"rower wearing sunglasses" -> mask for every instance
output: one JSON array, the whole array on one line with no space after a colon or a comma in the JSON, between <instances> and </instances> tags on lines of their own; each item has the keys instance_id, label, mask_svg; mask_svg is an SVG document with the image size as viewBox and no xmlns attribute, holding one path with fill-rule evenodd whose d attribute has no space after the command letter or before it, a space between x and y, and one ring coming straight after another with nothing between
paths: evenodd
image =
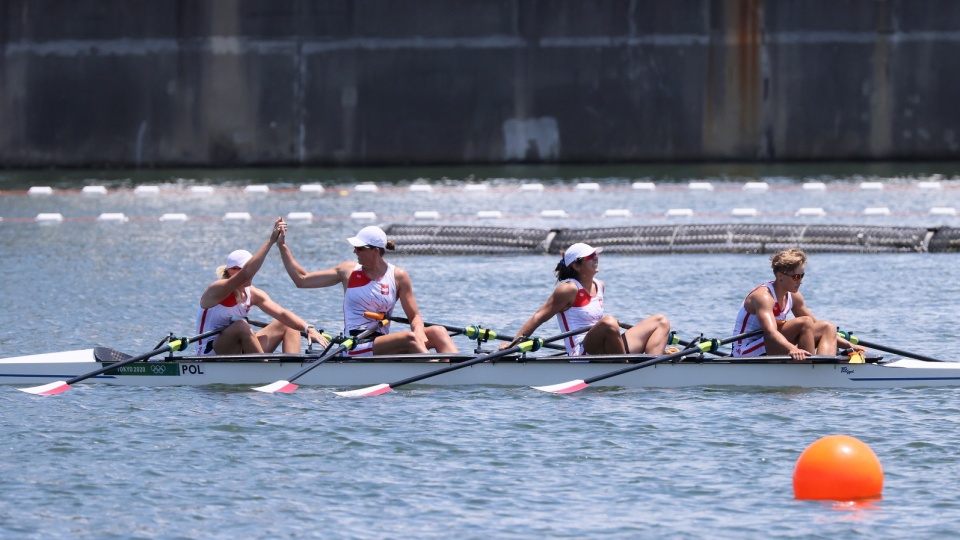
<instances>
[{"instance_id":1,"label":"rower wearing sunglasses","mask_svg":"<svg viewBox=\"0 0 960 540\"><path fill-rule=\"evenodd\" d=\"M351 357L388 354L426 353L433 349L440 353L453 353L459 351L450 336L442 326L425 327L418 309L411 280L407 272L384 260L385 250L395 250L394 242L388 240L383 230L375 226L368 226L359 231L357 235L346 240L352 245L356 259L343 262L332 268L308 272L295 260L286 241L286 227L277 242L285 269L297 288L322 288L341 284L344 291L343 309L344 317L344 335L357 336L374 322L364 316L364 312L385 313L389 318L398 300L402 305L412 331L390 333L388 318L372 341L363 342L343 354Z\"/></svg>"},{"instance_id":2,"label":"rower wearing sunglasses","mask_svg":"<svg viewBox=\"0 0 960 540\"><path fill-rule=\"evenodd\" d=\"M545 303L522 326L513 342L530 336L551 317L556 317L561 333L591 325L590 331L565 338L564 343L569 356L615 354L663 354L670 328L668 318L661 314L652 315L621 334L618 319L603 313L604 283L595 277L599 270L599 255L603 247L594 248L584 243L575 243L563 252L555 270L559 283ZM509 347L512 343L504 343L500 349Z\"/></svg>"},{"instance_id":3,"label":"rower wearing sunglasses","mask_svg":"<svg viewBox=\"0 0 960 540\"><path fill-rule=\"evenodd\" d=\"M747 295L739 311L733 332L737 335L763 329L763 335L745 339L733 343L733 355L739 357L755 356L767 354L791 356L796 361L804 360L808 355L816 354L833 356L837 354L838 343L845 347L853 347L847 341L838 338L836 325L826 320L818 320L806 305L799 289L803 281L807 259L803 250L793 248L777 252L770 260L775 279L759 286ZM792 313L794 318L786 318Z\"/></svg>"}]
</instances>

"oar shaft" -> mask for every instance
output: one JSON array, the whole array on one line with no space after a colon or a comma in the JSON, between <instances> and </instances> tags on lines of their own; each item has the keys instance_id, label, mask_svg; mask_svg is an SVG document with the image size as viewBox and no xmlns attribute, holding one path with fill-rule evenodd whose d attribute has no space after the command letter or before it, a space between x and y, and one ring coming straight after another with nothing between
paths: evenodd
<instances>
[{"instance_id":1,"label":"oar shaft","mask_svg":"<svg viewBox=\"0 0 960 540\"><path fill-rule=\"evenodd\" d=\"M183 338L174 340L150 352L129 358L120 362L114 363L92 372L69 379L65 382L70 385L120 367L149 358L167 351L174 352L179 350L183 350L183 346L220 333L223 328L211 331L189 338Z\"/></svg>"},{"instance_id":2,"label":"oar shaft","mask_svg":"<svg viewBox=\"0 0 960 540\"><path fill-rule=\"evenodd\" d=\"M488 332L486 339L495 339L503 341L512 341L514 337L499 335L495 332L489 329L483 329L475 327L461 327L429 322L424 322L424 327L437 326L442 327L449 332L466 335L470 337L470 329L474 329L478 332ZM409 324L409 320L404 317L392 316L388 318L392 321L404 324ZM552 343L543 345L544 347L559 350L566 350L564 346Z\"/></svg>"},{"instance_id":3,"label":"oar shaft","mask_svg":"<svg viewBox=\"0 0 960 540\"><path fill-rule=\"evenodd\" d=\"M583 380L584 383L589 384L659 363L675 359L697 351L708 352L710 348L713 348L711 341L705 341L683 349L678 352L661 356L630 366L611 372ZM717 342L717 346L727 344L742 339L761 334L763 330L759 329L757 330L726 338Z\"/></svg>"},{"instance_id":4,"label":"oar shaft","mask_svg":"<svg viewBox=\"0 0 960 540\"><path fill-rule=\"evenodd\" d=\"M359 342L380 329L383 321L377 321L377 323L356 336L348 338L337 347L328 352L326 355L309 364L293 376L286 380L291 383L313 369L327 360L336 356L348 349L352 348L354 344Z\"/></svg>"},{"instance_id":5,"label":"oar shaft","mask_svg":"<svg viewBox=\"0 0 960 540\"><path fill-rule=\"evenodd\" d=\"M883 345L862 340L851 334L846 336L840 335L855 345L861 345L868 348L879 350L907 357L925 361L936 362L945 362L944 360L931 357Z\"/></svg>"},{"instance_id":6,"label":"oar shaft","mask_svg":"<svg viewBox=\"0 0 960 540\"><path fill-rule=\"evenodd\" d=\"M515 346L492 353L479 356L470 360L426 373L410 377L394 383L390 383L389 387L394 389L401 386L470 366L479 363L498 358L521 351L527 352L533 347L534 339L526 340ZM562 333L543 340L543 343L556 341L574 335L588 331L590 327L581 328Z\"/></svg>"}]
</instances>

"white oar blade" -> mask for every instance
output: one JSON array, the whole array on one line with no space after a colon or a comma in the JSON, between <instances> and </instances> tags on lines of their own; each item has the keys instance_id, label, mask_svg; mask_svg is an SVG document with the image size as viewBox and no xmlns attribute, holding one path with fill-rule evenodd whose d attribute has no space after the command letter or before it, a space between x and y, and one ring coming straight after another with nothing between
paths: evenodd
<instances>
[{"instance_id":1,"label":"white oar blade","mask_svg":"<svg viewBox=\"0 0 960 540\"><path fill-rule=\"evenodd\" d=\"M533 388L542 391L552 393L563 394L576 392L589 386L582 380L576 380L554 385L534 387Z\"/></svg>"},{"instance_id":2,"label":"white oar blade","mask_svg":"<svg viewBox=\"0 0 960 540\"><path fill-rule=\"evenodd\" d=\"M292 393L299 386L286 380L281 380L264 386L251 388L254 390L266 393Z\"/></svg>"},{"instance_id":3,"label":"white oar blade","mask_svg":"<svg viewBox=\"0 0 960 540\"><path fill-rule=\"evenodd\" d=\"M55 395L69 390L72 387L64 381L57 381L55 382L35 387L23 388L18 388L18 390L28 393L38 395Z\"/></svg>"},{"instance_id":4,"label":"white oar blade","mask_svg":"<svg viewBox=\"0 0 960 540\"><path fill-rule=\"evenodd\" d=\"M391 388L389 384L378 384L378 385L351 391L333 392L337 395L343 397L366 397L379 395L391 391Z\"/></svg>"}]
</instances>

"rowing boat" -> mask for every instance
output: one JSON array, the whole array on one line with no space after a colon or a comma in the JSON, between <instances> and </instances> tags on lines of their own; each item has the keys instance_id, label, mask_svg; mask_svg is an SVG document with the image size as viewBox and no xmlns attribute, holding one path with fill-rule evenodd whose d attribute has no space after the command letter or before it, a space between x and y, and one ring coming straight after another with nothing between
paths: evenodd
<instances>
[{"instance_id":1,"label":"rowing boat","mask_svg":"<svg viewBox=\"0 0 960 540\"><path fill-rule=\"evenodd\" d=\"M815 356L806 362L796 362L785 356L739 358L690 355L677 361L660 363L605 380L594 386L671 388L707 386L734 386L832 388L882 388L960 386L960 362L930 362L908 359L887 360L878 356L865 356L865 363L851 363L848 356L829 357ZM90 378L87 382L133 386L257 385L283 379L321 357L319 352L301 354L280 353L218 356L165 356L128 364ZM630 364L650 360L653 356L635 355L576 357L527 354L506 356L495 361L480 363L430 378L425 384L445 386L473 385L532 386L593 377ZM328 360L303 376L299 384L343 388L411 377L438 369L448 362L465 362L477 356L470 354L412 354ZM74 377L131 358L128 354L106 347L0 359L0 385L41 384Z\"/></svg>"}]
</instances>

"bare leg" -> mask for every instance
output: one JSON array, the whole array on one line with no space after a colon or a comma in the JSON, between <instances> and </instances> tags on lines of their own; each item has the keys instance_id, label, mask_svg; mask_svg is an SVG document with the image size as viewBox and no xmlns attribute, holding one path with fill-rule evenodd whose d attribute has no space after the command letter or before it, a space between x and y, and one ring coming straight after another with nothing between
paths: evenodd
<instances>
[{"instance_id":1,"label":"bare leg","mask_svg":"<svg viewBox=\"0 0 960 540\"><path fill-rule=\"evenodd\" d=\"M815 345L813 329L814 322L810 317L802 316L786 321L779 329L781 333L789 342L806 351L813 355ZM765 342L766 353L773 355L786 355L789 351L776 342L768 339Z\"/></svg>"},{"instance_id":2,"label":"bare leg","mask_svg":"<svg viewBox=\"0 0 960 540\"><path fill-rule=\"evenodd\" d=\"M300 353L300 335L298 331L288 327L279 321L274 321L262 329L256 334L263 352L274 352L282 342L284 353Z\"/></svg>"},{"instance_id":3,"label":"bare leg","mask_svg":"<svg viewBox=\"0 0 960 540\"><path fill-rule=\"evenodd\" d=\"M218 335L214 342L213 348L215 353L219 355L226 354L247 354L263 352L260 343L254 334L249 324L246 320L236 320Z\"/></svg>"},{"instance_id":4,"label":"bare leg","mask_svg":"<svg viewBox=\"0 0 960 540\"><path fill-rule=\"evenodd\" d=\"M450 336L444 328L440 326L432 326L425 328L425 333L427 338L426 347L435 350L439 353L457 353L458 349Z\"/></svg>"},{"instance_id":5,"label":"bare leg","mask_svg":"<svg viewBox=\"0 0 960 540\"><path fill-rule=\"evenodd\" d=\"M818 354L832 356L837 354L837 349L838 345L837 338L837 330L836 325L828 321L820 320L814 323L813 332L816 343Z\"/></svg>"},{"instance_id":6,"label":"bare leg","mask_svg":"<svg viewBox=\"0 0 960 540\"><path fill-rule=\"evenodd\" d=\"M602 354L622 354L625 352L622 340L621 340L619 327L617 319L611 316L604 316L585 334L583 341L583 348L587 353L595 355Z\"/></svg>"},{"instance_id":7,"label":"bare leg","mask_svg":"<svg viewBox=\"0 0 960 540\"><path fill-rule=\"evenodd\" d=\"M658 355L662 355L666 346L667 338L669 334L670 324L668 318L661 314L656 314L645 319L628 330L625 335L630 352L638 354L642 353Z\"/></svg>"},{"instance_id":8,"label":"bare leg","mask_svg":"<svg viewBox=\"0 0 960 540\"><path fill-rule=\"evenodd\" d=\"M377 337L374 342L373 351L374 355L392 354L425 353L429 352L425 346L420 343L413 332L408 331L406 332L395 332L382 336Z\"/></svg>"}]
</instances>

